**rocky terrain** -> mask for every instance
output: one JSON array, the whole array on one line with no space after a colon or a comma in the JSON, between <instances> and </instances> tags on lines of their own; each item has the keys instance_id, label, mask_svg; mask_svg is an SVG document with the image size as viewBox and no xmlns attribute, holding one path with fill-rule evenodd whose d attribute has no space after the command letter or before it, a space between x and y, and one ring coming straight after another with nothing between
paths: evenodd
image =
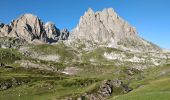
<instances>
[{"instance_id":1,"label":"rocky terrain","mask_svg":"<svg viewBox=\"0 0 170 100\"><path fill-rule=\"evenodd\" d=\"M44 43L48 43L57 42L59 40L67 40L69 33L67 29L64 29L60 31L58 28L57 29L54 23L48 22L44 24L37 16L30 14L25 14L21 16L18 19L14 20L9 24L11 25L6 25L2 23L1 22L0 29L0 37L13 37L22 39L30 43L34 42L34 41L39 43L43 42Z\"/></svg>"},{"instance_id":2,"label":"rocky terrain","mask_svg":"<svg viewBox=\"0 0 170 100\"><path fill-rule=\"evenodd\" d=\"M131 26L128 22L125 21L120 17L116 13L112 8L105 9L102 11L94 12L90 7L89 9L80 19L80 21L76 28L73 31L70 37L73 41L78 39L79 40L82 42L84 41L86 44L90 42L90 44L86 46L92 46L101 45L113 48L118 48L118 49L134 51L138 52L139 51L143 51L148 52L146 51L154 52L161 51L161 49L157 46L143 39L138 36L138 33L135 28Z\"/></svg>"},{"instance_id":3,"label":"rocky terrain","mask_svg":"<svg viewBox=\"0 0 170 100\"><path fill-rule=\"evenodd\" d=\"M32 14L25 14L14 20L8 25L0 22L0 100L9 100L12 98L16 100L91 100L105 100L109 99L114 100L130 100L136 100L133 94L141 100L139 95L143 90L146 94L144 100L154 97L150 94L154 95L162 93L169 93L169 85L164 83L169 83L170 61L170 51L163 49L139 36L137 30L124 20L111 8L105 9L101 11L94 12L90 7L81 18L77 26L70 32L66 29L61 30L57 28L55 24L51 22L44 23L40 18ZM164 84L166 88L159 88L160 84ZM149 85L154 84L156 85Z\"/></svg>"}]
</instances>

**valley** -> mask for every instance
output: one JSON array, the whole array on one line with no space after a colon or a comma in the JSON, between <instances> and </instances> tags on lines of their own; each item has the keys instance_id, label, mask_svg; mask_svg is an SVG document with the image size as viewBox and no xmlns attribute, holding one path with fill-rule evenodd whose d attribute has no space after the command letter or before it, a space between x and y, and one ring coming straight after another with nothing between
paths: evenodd
<instances>
[{"instance_id":1,"label":"valley","mask_svg":"<svg viewBox=\"0 0 170 100\"><path fill-rule=\"evenodd\" d=\"M170 78L170 52L161 48L158 46L140 37L136 29L125 21L111 8L105 9L101 11L94 12L90 7L81 18L79 23L74 30L70 32L66 29L60 30L51 22L43 23L37 16L30 14L25 14L14 20L8 25L0 24L0 96L0 100L78 100L161 100L170 100L170 84L169 86Z\"/></svg>"}]
</instances>

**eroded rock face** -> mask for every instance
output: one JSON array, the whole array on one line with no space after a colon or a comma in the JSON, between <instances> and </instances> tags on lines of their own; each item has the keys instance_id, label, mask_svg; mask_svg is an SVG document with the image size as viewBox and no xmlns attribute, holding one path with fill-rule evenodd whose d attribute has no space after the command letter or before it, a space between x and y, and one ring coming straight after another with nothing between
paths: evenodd
<instances>
[{"instance_id":1,"label":"eroded rock face","mask_svg":"<svg viewBox=\"0 0 170 100\"><path fill-rule=\"evenodd\" d=\"M68 30L66 29L61 31L57 28L56 27L52 22L49 22L45 24L36 16L31 14L25 14L21 16L18 19L14 20L9 24L11 25L6 25L2 23L0 23L0 37L5 37L3 36L12 37L17 37L22 39L28 42L28 43L32 43L33 41L37 43L42 43L40 42L46 43L50 43L57 42L59 40L66 40L68 38L69 34Z\"/></svg>"},{"instance_id":2,"label":"eroded rock face","mask_svg":"<svg viewBox=\"0 0 170 100\"><path fill-rule=\"evenodd\" d=\"M107 47L116 48L126 51L135 51L140 52L147 51L151 52L160 51L162 50L157 46L139 37L137 32L136 29L129 24L116 14L116 12L111 8L109 8L102 11L95 12L91 9L88 10L81 18L79 23L75 29L70 34L67 29L65 29L61 31L58 29L56 27L53 23L49 23L43 24L43 22L36 16L31 14L27 14L23 15L17 19L12 21L10 25L0 24L0 37L5 37L3 36L12 37L18 37L27 41L30 43L33 41L37 43L49 43L56 42L59 40L67 40L69 37L69 40L74 41L73 44L75 44L77 40L80 41L76 45L81 42L81 44L85 44L85 47L92 47L92 49L95 47L103 46Z\"/></svg>"},{"instance_id":3,"label":"eroded rock face","mask_svg":"<svg viewBox=\"0 0 170 100\"><path fill-rule=\"evenodd\" d=\"M119 92L126 93L132 90L131 88L130 88L120 80L105 80L101 86L100 85L99 93L103 95L102 96L106 97L111 96L113 92Z\"/></svg>"},{"instance_id":4,"label":"eroded rock face","mask_svg":"<svg viewBox=\"0 0 170 100\"><path fill-rule=\"evenodd\" d=\"M27 41L33 41L34 39L38 39L43 40L43 38L46 38L45 35L42 35L46 32L45 31L43 27L43 24L38 17L31 14L26 14L20 17L16 20L14 20L11 22L12 30L10 34L14 36L15 37L19 37L25 39Z\"/></svg>"},{"instance_id":5,"label":"eroded rock face","mask_svg":"<svg viewBox=\"0 0 170 100\"><path fill-rule=\"evenodd\" d=\"M118 39L120 39L128 36L129 38L132 33L132 36L136 36L137 33L134 28L130 26L127 22L123 21L114 11L112 8L106 9L100 12L94 12L91 8L86 12L85 12L84 16L82 16L79 23L73 32L74 36L74 37L79 38L84 38L90 40L92 40L96 42L107 42L111 41L111 38Z\"/></svg>"},{"instance_id":6,"label":"eroded rock face","mask_svg":"<svg viewBox=\"0 0 170 100\"><path fill-rule=\"evenodd\" d=\"M55 24L51 23L53 22L49 22L45 24L45 29L47 36L49 42L53 42L56 41L56 43L59 39L60 34L60 30L56 28Z\"/></svg>"},{"instance_id":7,"label":"eroded rock face","mask_svg":"<svg viewBox=\"0 0 170 100\"><path fill-rule=\"evenodd\" d=\"M148 50L160 50L159 48L144 40L138 36L138 33L134 27L133 27L116 14L116 13L112 8L104 9L103 11L99 11L95 12L90 8L87 12L85 12L84 16L81 17L79 23L76 28L72 31L70 38L70 40L75 40L77 39L85 42L89 41L93 44L104 45L110 47L117 48L121 48L125 50L128 49L126 50L132 49L137 51Z\"/></svg>"},{"instance_id":8,"label":"eroded rock face","mask_svg":"<svg viewBox=\"0 0 170 100\"><path fill-rule=\"evenodd\" d=\"M0 25L0 37L3 37L8 36L12 29L11 26L3 24L2 22Z\"/></svg>"},{"instance_id":9,"label":"eroded rock face","mask_svg":"<svg viewBox=\"0 0 170 100\"><path fill-rule=\"evenodd\" d=\"M61 30L60 34L61 32L60 39L61 40L67 40L69 36L70 33L69 32L67 29L62 29L64 30Z\"/></svg>"},{"instance_id":10,"label":"eroded rock face","mask_svg":"<svg viewBox=\"0 0 170 100\"><path fill-rule=\"evenodd\" d=\"M97 91L93 93L89 93L91 94L87 93L85 94L80 97L79 96L80 100L87 100L85 99L90 100L104 100L108 97L112 96L114 92L115 93L120 94L124 93L124 94L129 92L133 89L127 86L129 85L124 84L121 80L115 79L113 80L107 80L103 81L101 85Z\"/></svg>"}]
</instances>

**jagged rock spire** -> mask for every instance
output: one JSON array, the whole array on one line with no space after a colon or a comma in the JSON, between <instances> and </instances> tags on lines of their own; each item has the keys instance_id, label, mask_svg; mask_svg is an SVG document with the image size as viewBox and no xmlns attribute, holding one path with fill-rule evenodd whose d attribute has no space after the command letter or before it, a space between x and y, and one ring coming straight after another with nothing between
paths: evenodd
<instances>
[{"instance_id":1,"label":"jagged rock spire","mask_svg":"<svg viewBox=\"0 0 170 100\"><path fill-rule=\"evenodd\" d=\"M33 42L31 41L37 40L43 42L49 42L47 43L57 42L60 38L60 30L57 28L56 28L55 24L51 23L53 22L47 22L45 25L39 18L39 17L32 14L26 14L22 15L18 18L15 20L11 20L13 21L9 24L11 25L7 25L1 24L0 27L0 37L6 36L11 37L18 37L27 41L28 42Z\"/></svg>"}]
</instances>

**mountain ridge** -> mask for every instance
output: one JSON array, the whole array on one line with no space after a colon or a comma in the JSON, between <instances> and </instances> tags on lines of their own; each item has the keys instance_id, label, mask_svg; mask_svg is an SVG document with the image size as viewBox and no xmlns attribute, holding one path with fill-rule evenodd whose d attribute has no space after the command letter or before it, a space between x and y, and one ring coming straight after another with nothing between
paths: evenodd
<instances>
[{"instance_id":1,"label":"mountain ridge","mask_svg":"<svg viewBox=\"0 0 170 100\"><path fill-rule=\"evenodd\" d=\"M71 39L75 40L76 39L85 40L85 42L90 41L94 42L91 44L96 44L100 45L103 44L109 47L123 49L123 50L138 51L160 51L160 48L157 46L139 37L138 33L135 28L131 26L128 22L122 19L113 9L114 8L103 9L105 10L94 12L90 7L87 12L85 12L83 16L81 16L79 23L76 27L71 33ZM137 50L134 49L137 48ZM133 43L135 44L130 44Z\"/></svg>"},{"instance_id":2,"label":"mountain ridge","mask_svg":"<svg viewBox=\"0 0 170 100\"><path fill-rule=\"evenodd\" d=\"M77 26L70 32L66 29L60 30L56 27L54 23L50 22L44 23L41 21L39 17L32 14L25 14L12 21L9 25L1 24L0 27L0 37L5 37L3 36L12 37L17 37L25 40L30 43L55 43L59 41L60 40L69 40L74 43L78 38L86 47L87 48L103 46L108 47L115 48L123 50L135 51L136 52L141 52L145 51L146 52L150 51L153 52L157 52L161 51L161 48L154 44L145 40L138 35L138 33L135 28L131 26L128 22L124 20L115 12L113 8L106 8L101 11L94 12L91 7L89 8L80 19L80 20Z\"/></svg>"},{"instance_id":3,"label":"mountain ridge","mask_svg":"<svg viewBox=\"0 0 170 100\"><path fill-rule=\"evenodd\" d=\"M34 41L34 40L37 41L47 43L57 42L59 40L63 40L68 38L69 33L67 29L60 30L56 27L54 23L48 22L44 24L40 19L38 16L31 14L27 13L22 15L16 19L11 21L11 23L6 25L2 23L0 29L0 37L5 37L3 36L12 37L18 37L25 40L30 43Z\"/></svg>"},{"instance_id":4,"label":"mountain ridge","mask_svg":"<svg viewBox=\"0 0 170 100\"><path fill-rule=\"evenodd\" d=\"M122 100L121 97L128 96L134 96L134 100L140 96L147 98L151 98L148 94L153 94L152 98L163 93L167 93L167 90L170 89L169 83L170 69L170 52L159 47L141 38L135 28L131 26L128 22L123 20L111 7L102 11L95 12L90 8L81 18L79 23L75 29L71 32L66 29L62 30L58 29L54 23L52 22L43 23L39 17L31 14L25 14L14 20L8 25L0 24L0 99L5 100L9 100L12 98L15 100L28 98L26 99L31 100L105 100L110 99L115 100ZM137 93L139 96L131 95L131 93ZM160 93L155 95L155 90ZM146 89L142 92L137 90ZM141 95L144 91L146 94ZM170 92L168 92L167 97L169 96ZM161 89L163 85L165 88ZM160 82L154 82L158 80Z\"/></svg>"}]
</instances>

